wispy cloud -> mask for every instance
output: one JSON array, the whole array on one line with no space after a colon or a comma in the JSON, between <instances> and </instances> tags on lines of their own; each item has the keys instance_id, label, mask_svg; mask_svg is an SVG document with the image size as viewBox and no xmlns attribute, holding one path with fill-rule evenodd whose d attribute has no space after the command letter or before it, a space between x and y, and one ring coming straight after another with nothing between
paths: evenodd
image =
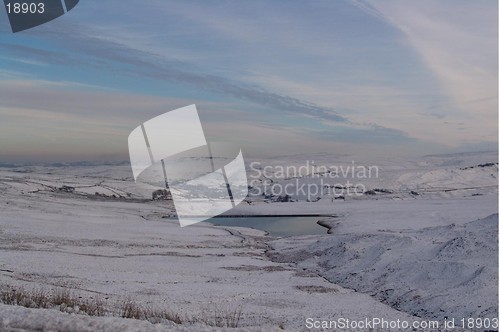
<instances>
[{"instance_id":1,"label":"wispy cloud","mask_svg":"<svg viewBox=\"0 0 500 332\"><path fill-rule=\"evenodd\" d=\"M201 89L256 104L274 111L294 114L300 117L313 118L325 125L332 124L341 124L345 126L342 131L346 134L352 127L352 137L357 136L356 140L372 141L374 137L379 137L386 130L387 136L396 139L407 140L408 135L400 130L385 127L372 121L350 121L347 114L340 114L332 108L319 106L295 97L272 92L255 84L249 84L242 81L204 73L180 69L187 66L177 61L167 60L160 56L128 45L124 45L117 40L100 38L98 34L74 24L69 24L65 29L72 38L62 37L48 26L38 33L44 37L64 43L66 50L72 50L66 54L60 54L55 62L64 61L82 61L73 54L87 58L87 64L101 68L121 68L122 72L128 75L171 81L179 83L186 83ZM32 52L29 47L15 48L16 55L29 56ZM41 57L46 61L51 61L53 55L40 52Z\"/></svg>"},{"instance_id":2,"label":"wispy cloud","mask_svg":"<svg viewBox=\"0 0 500 332\"><path fill-rule=\"evenodd\" d=\"M349 123L348 119L332 110L292 97L278 94L222 77L201 72L181 70L178 62L165 60L155 55L121 44L117 41L107 40L85 32L89 29L69 24L66 30L67 34L61 37L60 33L49 28L45 29L42 35L53 40L57 40L74 53L78 54L78 57L60 53L56 56L50 52L40 50L30 47L14 45L6 45L15 55L29 57L37 53L38 58L51 64L70 63L75 63L79 57L85 56L95 61L86 61L87 65L91 65L101 68L116 68L122 66L122 74L134 75L189 84L205 90L251 102L285 112L290 112L315 117L321 120Z\"/></svg>"},{"instance_id":3,"label":"wispy cloud","mask_svg":"<svg viewBox=\"0 0 500 332\"><path fill-rule=\"evenodd\" d=\"M459 118L467 122L465 136L463 131L454 133L454 139L458 141L480 137L492 141L496 140L498 125L498 32L498 3L494 1L393 1L351 0L352 4L369 14L399 29L406 37L410 44L420 56L422 61L438 78L443 88L451 98L450 102L437 104L422 110L421 114L442 118L450 117Z\"/></svg>"}]
</instances>

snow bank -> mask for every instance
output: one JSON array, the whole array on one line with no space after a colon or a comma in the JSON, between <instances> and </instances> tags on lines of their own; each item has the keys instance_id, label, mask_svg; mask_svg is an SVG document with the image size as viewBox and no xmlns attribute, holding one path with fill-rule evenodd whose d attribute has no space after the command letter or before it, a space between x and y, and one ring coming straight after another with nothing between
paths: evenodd
<instances>
[{"instance_id":1,"label":"snow bank","mask_svg":"<svg viewBox=\"0 0 500 332\"><path fill-rule=\"evenodd\" d=\"M295 262L299 267L318 273L334 283L368 294L393 307L419 317L443 319L446 317L459 319L468 318L498 317L498 213L488 217L460 225L454 224L407 231L383 231L363 234L355 233L316 237L304 237L300 239L280 239L272 243L274 249L270 254L276 262Z\"/></svg>"}]
</instances>

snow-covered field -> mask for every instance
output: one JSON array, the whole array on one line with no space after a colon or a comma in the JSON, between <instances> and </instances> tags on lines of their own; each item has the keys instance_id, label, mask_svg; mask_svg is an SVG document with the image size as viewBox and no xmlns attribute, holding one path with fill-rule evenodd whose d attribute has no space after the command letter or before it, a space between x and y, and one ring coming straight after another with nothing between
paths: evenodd
<instances>
[{"instance_id":1,"label":"snow-covered field","mask_svg":"<svg viewBox=\"0 0 500 332\"><path fill-rule=\"evenodd\" d=\"M373 194L336 200L327 193L315 202L308 202L302 197L291 197L294 202L278 203L272 195L254 196L228 213L249 215L280 214L310 214L335 215L323 220L331 229L329 234L275 239L260 231L247 228L216 227L203 223L181 229L175 220L162 217L176 213L170 201L150 201L153 186L133 183L129 166L121 165L51 167L39 166L0 168L0 290L20 289L56 291L64 287L83 298L100 298L104 302L108 317L89 317L70 310L26 308L0 304L0 330L59 330L63 331L128 330L214 330L208 326L222 316L229 316L240 310L242 314L237 327L252 330L305 330L307 317L330 320L344 317L353 320L377 317L389 320L405 320L457 318L492 318L498 316L498 166L495 152L427 157L414 161L380 161L380 177L362 180L368 190L380 189ZM142 307L163 308L182 317L181 325L165 320L157 324L119 317L122 304L130 298ZM320 178L313 173L323 164L349 164L348 159L333 161L326 156L315 156L315 168L299 177L300 183L312 183ZM273 177L273 183L286 184L292 179ZM270 160L268 164L293 164L290 160Z\"/></svg>"}]
</instances>

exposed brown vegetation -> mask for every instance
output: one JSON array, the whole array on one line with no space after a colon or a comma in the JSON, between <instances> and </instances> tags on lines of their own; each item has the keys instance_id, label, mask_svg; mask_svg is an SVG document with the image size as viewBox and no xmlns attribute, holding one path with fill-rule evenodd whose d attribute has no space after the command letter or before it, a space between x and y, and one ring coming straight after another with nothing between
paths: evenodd
<instances>
[{"instance_id":1,"label":"exposed brown vegetation","mask_svg":"<svg viewBox=\"0 0 500 332\"><path fill-rule=\"evenodd\" d=\"M35 289L29 291L22 288L17 289L9 288L0 290L0 303L11 305L15 305L32 308L58 309L63 312L81 314L91 316L118 316L124 318L142 320L146 320L154 324L170 321L176 324L189 323L193 324L200 323L215 327L238 327L242 314L241 306L231 310L215 310L208 315L204 314L201 318L190 317L192 318L183 317L166 309L154 307L144 307L129 298L124 300L118 304L118 311L115 306L105 303L99 296L92 297L87 299L77 295L67 288L56 288L51 290Z\"/></svg>"},{"instance_id":2,"label":"exposed brown vegetation","mask_svg":"<svg viewBox=\"0 0 500 332\"><path fill-rule=\"evenodd\" d=\"M59 288L51 291L47 291L42 289L35 289L28 291L22 288L17 289L9 289L0 291L0 302L10 305L17 305L29 308L57 308L63 312L69 312L89 315L90 316L104 316L106 313L103 302L98 296L89 299L85 299L72 293L69 289L63 288Z\"/></svg>"}]
</instances>

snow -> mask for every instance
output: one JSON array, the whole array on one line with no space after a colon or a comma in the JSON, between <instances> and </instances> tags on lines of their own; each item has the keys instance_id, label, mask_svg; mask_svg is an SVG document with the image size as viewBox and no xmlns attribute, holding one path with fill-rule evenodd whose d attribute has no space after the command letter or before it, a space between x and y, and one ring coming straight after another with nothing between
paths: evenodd
<instances>
[{"instance_id":1,"label":"snow","mask_svg":"<svg viewBox=\"0 0 500 332\"><path fill-rule=\"evenodd\" d=\"M371 316L408 319L413 317L389 307L366 295L330 283L321 277L269 260L266 255L268 237L263 232L244 228L221 228L202 223L180 229L176 220L161 218L173 209L164 202L138 201L133 199L97 198L91 195L63 192L53 189L66 185L87 185L103 181L101 175L93 176L93 168L73 170L63 168L59 170L39 169L30 173L20 173L9 170L0 170L0 252L0 284L4 287L22 288L26 290L66 287L86 298L97 295L107 299L108 310L116 312L123 299L131 298L141 305L165 308L186 317L210 317L214 308L224 312L241 306L243 314L240 326L274 329L281 325L293 330L302 329L306 317L325 317L332 318L342 315L360 319ZM83 326L99 329L140 329L148 323L117 318L90 318L60 313L56 310L27 309L20 307L0 306L1 328L51 329L56 326L62 330L84 330ZM117 180L104 179L113 190L120 190L131 185L126 181L119 185ZM153 330L158 327L146 327Z\"/></svg>"},{"instance_id":2,"label":"snow","mask_svg":"<svg viewBox=\"0 0 500 332\"><path fill-rule=\"evenodd\" d=\"M81 315L63 313L54 310L42 309L35 309L13 306L9 306L0 304L0 327L2 331L19 331L23 330L38 331L90 332L100 331L147 332L157 332L170 331L179 332L196 330L201 332L218 331L232 331L235 329L227 328L214 328L199 324L195 324L187 326L168 324L154 324L144 321L114 317L92 317ZM244 332L248 332L261 331L261 329L253 327L237 329ZM268 331L281 331L281 329L270 327Z\"/></svg>"},{"instance_id":3,"label":"snow","mask_svg":"<svg viewBox=\"0 0 500 332\"><path fill-rule=\"evenodd\" d=\"M425 228L419 230L389 231L367 234L352 233L334 236L306 237L299 239L283 239L273 242L274 251L270 253L276 261L297 263L299 267L318 273L334 283L366 293L398 309L420 317L436 319L474 317L498 317L498 261L494 258L498 257L498 213L488 217L460 225L455 224Z\"/></svg>"},{"instance_id":4,"label":"snow","mask_svg":"<svg viewBox=\"0 0 500 332\"><path fill-rule=\"evenodd\" d=\"M498 166L495 152L424 157L418 160L364 161L365 165L378 164L381 177L363 180L368 189L388 189L384 192L332 201L327 194L316 202L307 202L300 196L297 202L278 203L255 196L231 210L225 215L316 215L331 227L331 234L275 238L257 230L238 227L216 227L206 223L181 228L176 220L164 217L176 214L171 201L151 201L151 192L159 187L150 184L134 183L129 165L43 166L0 168L0 288L47 289L68 288L85 298L98 295L106 299L107 310L116 315L122 302L129 297L142 306L166 308L185 317L212 317L214 308L224 312L241 306L243 315L239 326L248 330L304 329L306 318L333 319L344 317L359 319L375 317L413 321L419 318L470 317L498 317ZM34 309L0 304L0 330L50 330L81 331L108 330L112 331L215 330L204 325L187 323L177 326L167 322L158 324L116 317L90 317L60 312L56 309ZM350 156L293 156L261 162L274 165L304 165L297 160L315 160L315 165L350 165ZM305 174L299 181L306 184L318 181L318 177ZM273 182L283 185L292 180L275 178ZM68 192L63 186L76 188Z\"/></svg>"}]
</instances>

